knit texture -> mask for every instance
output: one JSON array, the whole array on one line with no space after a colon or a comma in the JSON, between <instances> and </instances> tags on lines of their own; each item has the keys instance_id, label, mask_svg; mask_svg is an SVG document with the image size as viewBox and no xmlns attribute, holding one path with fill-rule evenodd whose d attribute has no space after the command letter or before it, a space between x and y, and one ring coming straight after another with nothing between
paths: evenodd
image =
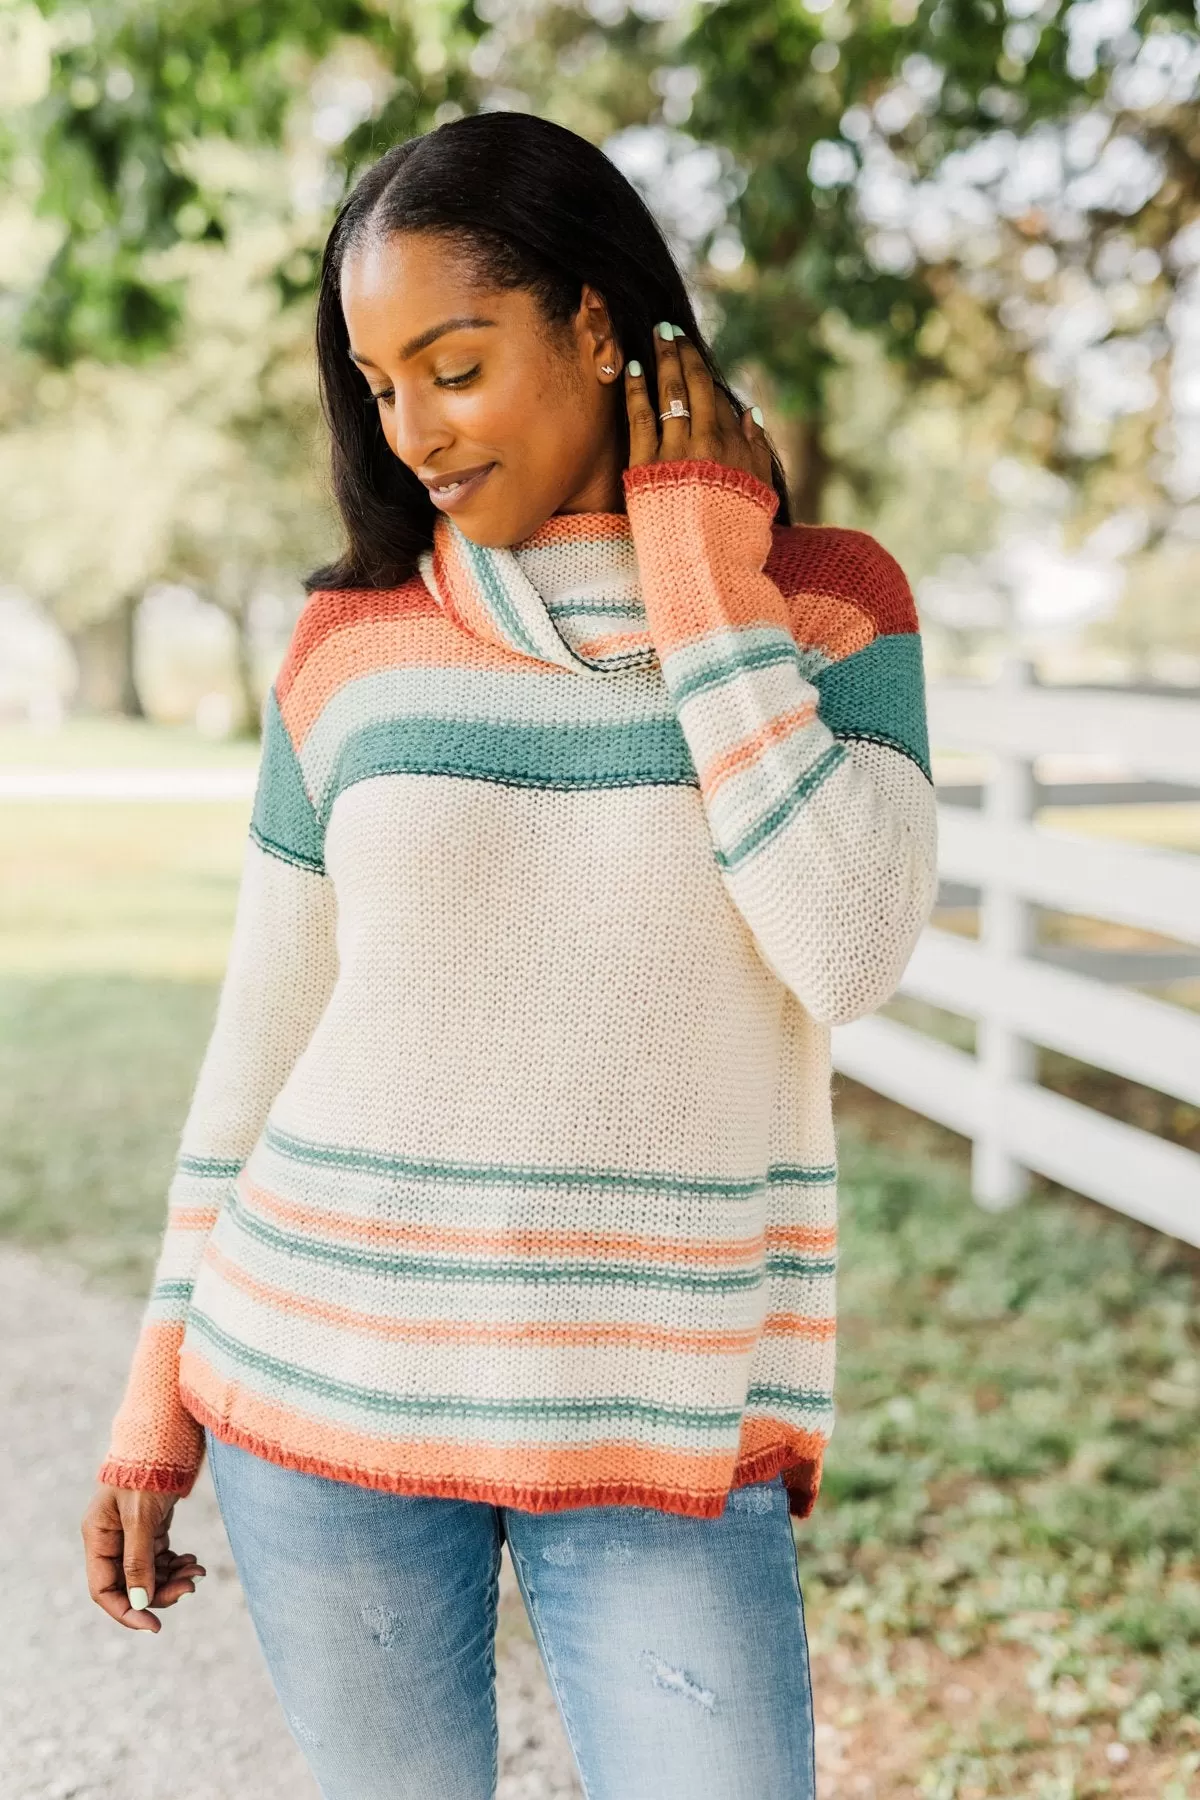
<instances>
[{"instance_id":1,"label":"knit texture","mask_svg":"<svg viewBox=\"0 0 1200 1800\"><path fill-rule=\"evenodd\" d=\"M893 991L934 899L936 838L919 639L909 586L895 561L863 532L774 524L777 496L756 477L701 459L626 470L626 512L554 515L520 546L480 548L443 514L417 576L396 590L313 594L265 708L263 755L226 979L181 1142L154 1284L100 1479L127 1487L190 1492L203 1452L203 1427L276 1462L390 1491L461 1497L541 1511L622 1502L715 1517L731 1488L784 1471L793 1515L812 1511L833 1419L837 1214L829 1026L875 1008Z\"/></svg>"}]
</instances>

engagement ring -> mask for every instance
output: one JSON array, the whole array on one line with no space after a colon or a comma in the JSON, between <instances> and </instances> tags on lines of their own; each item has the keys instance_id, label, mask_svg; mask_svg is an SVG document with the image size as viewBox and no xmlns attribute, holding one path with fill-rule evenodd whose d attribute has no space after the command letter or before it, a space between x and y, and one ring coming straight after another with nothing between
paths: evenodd
<instances>
[{"instance_id":1,"label":"engagement ring","mask_svg":"<svg viewBox=\"0 0 1200 1800\"><path fill-rule=\"evenodd\" d=\"M690 410L682 399L673 398L670 403L669 408L659 414L660 421L669 418L691 418Z\"/></svg>"}]
</instances>

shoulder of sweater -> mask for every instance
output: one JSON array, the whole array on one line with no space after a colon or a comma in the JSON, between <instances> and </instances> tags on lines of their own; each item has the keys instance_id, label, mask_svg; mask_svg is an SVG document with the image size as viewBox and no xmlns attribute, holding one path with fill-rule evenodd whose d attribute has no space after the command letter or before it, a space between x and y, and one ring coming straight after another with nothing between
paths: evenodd
<instances>
[{"instance_id":1,"label":"shoulder of sweater","mask_svg":"<svg viewBox=\"0 0 1200 1800\"><path fill-rule=\"evenodd\" d=\"M866 531L829 525L772 525L772 546L764 569L798 613L809 610L815 602L850 607L869 618L874 635L918 633L919 625L911 587L901 565L883 545Z\"/></svg>"},{"instance_id":2,"label":"shoulder of sweater","mask_svg":"<svg viewBox=\"0 0 1200 1800\"><path fill-rule=\"evenodd\" d=\"M317 589L311 592L297 620L275 682L275 690L281 704L313 651L337 633L375 621L439 609L420 574L415 574L400 586L384 589Z\"/></svg>"}]
</instances>

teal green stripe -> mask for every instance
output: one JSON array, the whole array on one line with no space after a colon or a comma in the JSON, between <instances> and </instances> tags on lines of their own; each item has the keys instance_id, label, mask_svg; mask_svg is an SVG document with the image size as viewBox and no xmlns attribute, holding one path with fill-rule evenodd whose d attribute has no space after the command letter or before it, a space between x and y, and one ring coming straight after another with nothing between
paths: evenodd
<instances>
[{"instance_id":1,"label":"teal green stripe","mask_svg":"<svg viewBox=\"0 0 1200 1800\"><path fill-rule=\"evenodd\" d=\"M822 718L837 737L880 742L905 753L931 779L921 638L916 632L883 634L861 650L831 665L816 676Z\"/></svg>"},{"instance_id":2,"label":"teal green stripe","mask_svg":"<svg viewBox=\"0 0 1200 1800\"><path fill-rule=\"evenodd\" d=\"M268 1124L262 1136L268 1147L297 1162L391 1177L397 1176L480 1184L520 1184L526 1186L625 1188L749 1200L762 1190L762 1182L752 1178L742 1180L680 1176L589 1167L468 1163L403 1157L308 1142Z\"/></svg>"},{"instance_id":3,"label":"teal green stripe","mask_svg":"<svg viewBox=\"0 0 1200 1800\"><path fill-rule=\"evenodd\" d=\"M428 716L374 721L349 734L340 749L319 811L325 821L338 794L360 780L393 773L445 774L555 790L572 790L654 784L700 785L679 721L671 714L656 719L598 724L532 726L496 719L483 725L477 720Z\"/></svg>"},{"instance_id":4,"label":"teal green stripe","mask_svg":"<svg viewBox=\"0 0 1200 1800\"><path fill-rule=\"evenodd\" d=\"M205 1314L193 1308L188 1326L238 1363L306 1391L380 1415L505 1420L544 1419L548 1416L571 1420L635 1419L648 1424L711 1430L735 1430L741 1419L741 1410L669 1407L622 1396L605 1399L575 1399L536 1398L489 1401L462 1395L407 1396L331 1378L248 1347L222 1330Z\"/></svg>"},{"instance_id":5,"label":"teal green stripe","mask_svg":"<svg viewBox=\"0 0 1200 1800\"><path fill-rule=\"evenodd\" d=\"M731 851L725 852L716 846L714 854L719 867L732 870L754 853L795 814L806 800L847 757L847 751L841 743L835 742L802 774L778 803L771 808Z\"/></svg>"},{"instance_id":6,"label":"teal green stripe","mask_svg":"<svg viewBox=\"0 0 1200 1800\"><path fill-rule=\"evenodd\" d=\"M768 1276L801 1276L806 1278L831 1275L836 1272L837 1264L835 1259L818 1260L794 1254L785 1255L768 1253L765 1266Z\"/></svg>"},{"instance_id":7,"label":"teal green stripe","mask_svg":"<svg viewBox=\"0 0 1200 1800\"><path fill-rule=\"evenodd\" d=\"M670 680L671 692L678 705L695 694L730 681L750 671L785 662L799 663L795 642L781 633L778 641L749 645L735 655L715 655L689 675ZM669 673L670 658L664 666L664 677Z\"/></svg>"},{"instance_id":8,"label":"teal green stripe","mask_svg":"<svg viewBox=\"0 0 1200 1800\"><path fill-rule=\"evenodd\" d=\"M263 718L263 743L251 824L251 834L262 849L297 865L323 873L323 831L305 787L298 759L280 713L274 689L269 694Z\"/></svg>"},{"instance_id":9,"label":"teal green stripe","mask_svg":"<svg viewBox=\"0 0 1200 1800\"><path fill-rule=\"evenodd\" d=\"M194 1284L191 1280L179 1279L157 1281L153 1288L151 1297L153 1301L168 1300L190 1300Z\"/></svg>"},{"instance_id":10,"label":"teal green stripe","mask_svg":"<svg viewBox=\"0 0 1200 1800\"><path fill-rule=\"evenodd\" d=\"M480 587L483 598L504 631L513 644L527 651L530 655L538 656L542 654L513 607L503 583L497 576L486 548L482 549L464 537L460 537L460 543L467 555Z\"/></svg>"},{"instance_id":11,"label":"teal green stripe","mask_svg":"<svg viewBox=\"0 0 1200 1800\"><path fill-rule=\"evenodd\" d=\"M233 1179L239 1174L243 1166L241 1162L236 1161L198 1157L184 1154L178 1157L176 1167L180 1172L205 1178L222 1179Z\"/></svg>"},{"instance_id":12,"label":"teal green stripe","mask_svg":"<svg viewBox=\"0 0 1200 1800\"><path fill-rule=\"evenodd\" d=\"M683 1292L731 1294L760 1286L765 1275L762 1267L708 1274L670 1271L657 1265L556 1261L552 1262L477 1261L356 1249L339 1243L312 1239L278 1228L247 1209L236 1196L228 1204L228 1216L236 1226L268 1248L293 1257L303 1257L322 1264L412 1280L433 1279L456 1283L570 1285L627 1285Z\"/></svg>"},{"instance_id":13,"label":"teal green stripe","mask_svg":"<svg viewBox=\"0 0 1200 1800\"><path fill-rule=\"evenodd\" d=\"M614 616L640 620L645 618L644 608L637 603L625 601L603 602L566 601L546 603L546 610L553 618L590 615Z\"/></svg>"},{"instance_id":14,"label":"teal green stripe","mask_svg":"<svg viewBox=\"0 0 1200 1800\"><path fill-rule=\"evenodd\" d=\"M769 1167L767 1171L767 1181L772 1184L796 1183L816 1185L835 1181L837 1177L837 1165L811 1166L788 1164L776 1164Z\"/></svg>"},{"instance_id":15,"label":"teal green stripe","mask_svg":"<svg viewBox=\"0 0 1200 1800\"><path fill-rule=\"evenodd\" d=\"M747 1405L783 1405L805 1410L829 1408L832 1404L832 1394L828 1391L804 1390L770 1384L753 1384L747 1392Z\"/></svg>"}]
</instances>

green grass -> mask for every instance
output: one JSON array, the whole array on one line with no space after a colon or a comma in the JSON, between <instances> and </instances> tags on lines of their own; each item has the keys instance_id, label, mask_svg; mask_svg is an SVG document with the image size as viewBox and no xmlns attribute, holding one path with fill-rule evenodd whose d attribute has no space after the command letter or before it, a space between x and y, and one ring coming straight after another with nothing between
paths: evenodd
<instances>
[{"instance_id":1,"label":"green grass","mask_svg":"<svg viewBox=\"0 0 1200 1800\"><path fill-rule=\"evenodd\" d=\"M1102 1728L1129 1744L1193 1740L1200 1732L1200 1343L1197 1336L1200 1254L1077 1197L1044 1189L1011 1213L987 1214L965 1192L963 1162L944 1135L919 1130L926 1143L892 1149L847 1123L842 1126L843 1204L837 1421L821 1501L802 1538L825 1641L854 1645L858 1665L888 1687L889 1652L900 1642L924 1641L954 1660L999 1643L1025 1647L1031 1696L1060 1743ZM985 1794L1025 1793L1011 1747L984 1757Z\"/></svg>"},{"instance_id":2,"label":"green grass","mask_svg":"<svg viewBox=\"0 0 1200 1800\"><path fill-rule=\"evenodd\" d=\"M66 1252L111 1284L136 1295L146 1292L165 1216L166 1188L190 1093L215 1008L216 984L108 975L38 979L0 978L0 1231L26 1244Z\"/></svg>"},{"instance_id":3,"label":"green grass","mask_svg":"<svg viewBox=\"0 0 1200 1800\"><path fill-rule=\"evenodd\" d=\"M192 804L72 803L0 805L0 832L6 851L0 862L0 975L129 975L136 977L219 980L225 960L250 811L249 801Z\"/></svg>"},{"instance_id":4,"label":"green grass","mask_svg":"<svg viewBox=\"0 0 1200 1800\"><path fill-rule=\"evenodd\" d=\"M843 1217L837 1423L817 1511L797 1529L809 1624L825 1690L857 1698L862 1718L902 1716L914 1732L909 1785L871 1790L943 1800L1007 1796L1187 1800L1200 1786L1200 1335L1200 1253L1042 1182L1024 1205L1003 1215L981 1212L967 1194L965 1147L950 1135L839 1081ZM99 1283L142 1296L160 1240L171 1161L210 1024L234 905L248 809L234 806L0 808L7 853L0 878L0 1231L80 1261ZM997 1670L991 1711L957 1721L928 1714L950 1668ZM1111 1778L1102 1745L1119 1734L1133 1760Z\"/></svg>"}]
</instances>

